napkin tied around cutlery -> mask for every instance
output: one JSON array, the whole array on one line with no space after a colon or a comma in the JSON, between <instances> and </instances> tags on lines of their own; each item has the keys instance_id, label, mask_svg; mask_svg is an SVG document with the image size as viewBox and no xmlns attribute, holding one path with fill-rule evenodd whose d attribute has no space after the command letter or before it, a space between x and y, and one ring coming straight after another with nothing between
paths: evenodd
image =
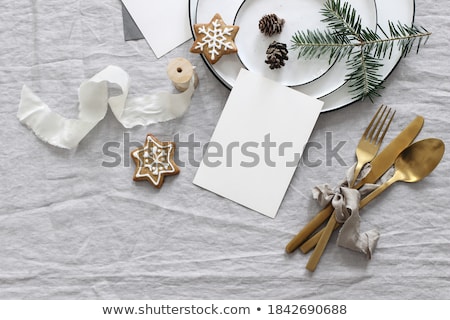
<instances>
[{"instance_id":1,"label":"napkin tied around cutlery","mask_svg":"<svg viewBox=\"0 0 450 320\"><path fill-rule=\"evenodd\" d=\"M149 95L127 98L130 85L130 77L124 70L116 66L108 66L90 79L82 83L79 89L79 111L77 119L68 119L51 110L30 88L24 85L22 89L20 102L17 115L19 121L29 127L41 140L57 147L69 149L75 148L79 143L105 116L109 105L117 120L126 128L130 128L140 125L144 126L155 123L167 121L180 117L186 112L189 106L195 89L194 78L189 81L188 88L184 92L174 94L166 92L159 92ZM109 90L117 88L121 90Z\"/></svg>"},{"instance_id":2,"label":"napkin tied around cutlery","mask_svg":"<svg viewBox=\"0 0 450 320\"><path fill-rule=\"evenodd\" d=\"M327 184L319 185L313 188L313 198L318 201L321 206L325 206L331 202L332 205L335 210L335 216L337 221L343 225L340 230L337 242L339 246L363 253L370 259L375 248L380 235L377 230L371 230L361 233L360 228L360 223L359 206L361 197L367 195L379 186L378 184L365 184L359 190L353 189L348 187L353 175L356 164L347 171L346 179L340 183L338 187L332 188ZM370 164L364 167L359 176L357 182L364 178L370 170Z\"/></svg>"}]
</instances>

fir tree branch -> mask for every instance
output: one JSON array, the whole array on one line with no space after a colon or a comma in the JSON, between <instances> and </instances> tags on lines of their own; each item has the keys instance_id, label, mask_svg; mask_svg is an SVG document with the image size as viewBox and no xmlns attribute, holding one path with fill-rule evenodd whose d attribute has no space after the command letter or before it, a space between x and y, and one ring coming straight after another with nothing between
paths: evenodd
<instances>
[{"instance_id":1,"label":"fir tree branch","mask_svg":"<svg viewBox=\"0 0 450 320\"><path fill-rule=\"evenodd\" d=\"M362 50L353 52L351 59L347 60L347 67L349 71L346 76L350 89L350 93L353 94L352 98L356 100L368 98L372 101L374 97L379 96L378 91L383 88L382 83L383 82L381 77L379 71L382 66L380 59L374 58L369 52Z\"/></svg>"},{"instance_id":2,"label":"fir tree branch","mask_svg":"<svg viewBox=\"0 0 450 320\"><path fill-rule=\"evenodd\" d=\"M359 39L361 31L361 18L357 15L356 10L352 8L350 4L346 2L341 6L341 0L327 0L321 12L325 17L322 21L328 24L328 28L332 29L336 33L350 38Z\"/></svg>"},{"instance_id":3,"label":"fir tree branch","mask_svg":"<svg viewBox=\"0 0 450 320\"><path fill-rule=\"evenodd\" d=\"M419 39L417 46L416 52L418 53L423 41L425 45L432 33L428 31L423 27L418 27L414 25L410 26L403 24L399 23L395 26L393 22L389 22L390 34L391 35L390 39L393 41L397 41L399 46L402 51L404 57L411 51L414 45L416 40Z\"/></svg>"},{"instance_id":4,"label":"fir tree branch","mask_svg":"<svg viewBox=\"0 0 450 320\"><path fill-rule=\"evenodd\" d=\"M353 47L348 40L348 38L338 34L325 31L314 30L314 31L307 30L306 32L300 31L294 34L292 41L292 47L294 50L298 50L298 58L303 57L307 59L319 58L322 56L329 56L329 61L330 63L335 60L341 60L342 58L351 54Z\"/></svg>"},{"instance_id":5,"label":"fir tree branch","mask_svg":"<svg viewBox=\"0 0 450 320\"><path fill-rule=\"evenodd\" d=\"M379 95L377 91L383 88L382 83L384 79L378 72L382 65L382 59L391 57L396 44L401 53L401 57L405 57L416 45L418 53L421 46L426 43L431 33L424 28L388 21L389 29L388 33L378 25L381 35L369 28L363 28L360 17L347 1L341 5L341 0L327 0L321 12L324 17L323 22L327 23L328 29L324 31L317 30L298 31L293 35L291 48L298 51L298 58L310 59L328 56L330 62L345 59L349 72L346 76L351 88L351 92L356 99L371 98Z\"/></svg>"}]
</instances>

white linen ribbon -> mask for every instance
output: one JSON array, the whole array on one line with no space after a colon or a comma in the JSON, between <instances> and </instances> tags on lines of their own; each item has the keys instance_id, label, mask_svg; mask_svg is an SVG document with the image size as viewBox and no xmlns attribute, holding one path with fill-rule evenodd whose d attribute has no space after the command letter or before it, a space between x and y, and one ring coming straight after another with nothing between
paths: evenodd
<instances>
[{"instance_id":1,"label":"white linen ribbon","mask_svg":"<svg viewBox=\"0 0 450 320\"><path fill-rule=\"evenodd\" d=\"M182 116L188 108L195 89L193 77L187 89L183 93L174 94L166 92L160 92L149 95L127 99L130 85L130 77L124 70L116 66L108 66L90 79L82 83L79 89L79 112L77 120L65 118L53 111L36 95L25 85L23 86L17 116L21 123L25 124L42 140L52 145L62 148L71 149L77 146L82 139L106 116L108 104L116 118L124 127L129 128L140 125L146 125L171 120ZM113 95L109 89L119 86L121 93Z\"/></svg>"},{"instance_id":2,"label":"white linen ribbon","mask_svg":"<svg viewBox=\"0 0 450 320\"><path fill-rule=\"evenodd\" d=\"M377 230L372 230L362 233L360 231L360 222L359 207L361 196L365 196L379 186L376 184L366 184L358 190L349 188L349 181L352 181L354 171L356 164L348 170L346 178L339 186L333 189L327 184L319 185L313 188L313 198L317 200L321 206L325 206L331 203L335 211L336 220L343 225L340 230L337 242L339 246L363 253L370 259L375 248L380 235ZM370 170L370 165L366 165L363 169L357 181L357 182L364 178Z\"/></svg>"}]
</instances>

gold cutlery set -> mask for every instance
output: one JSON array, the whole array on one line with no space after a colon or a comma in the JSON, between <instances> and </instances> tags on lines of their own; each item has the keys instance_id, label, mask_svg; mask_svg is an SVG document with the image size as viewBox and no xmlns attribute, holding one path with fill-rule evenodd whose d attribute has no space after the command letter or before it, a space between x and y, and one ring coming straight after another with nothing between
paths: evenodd
<instances>
[{"instance_id":1,"label":"gold cutlery set","mask_svg":"<svg viewBox=\"0 0 450 320\"><path fill-rule=\"evenodd\" d=\"M422 129L424 122L423 117L418 116L395 138L378 154L381 144L394 116L395 112L385 106L381 106L376 113L362 136L356 149L357 162L353 178L348 187L359 189L366 184L376 183L388 170L394 167L394 173L392 177L377 187L359 201L359 209L361 209L378 196L392 184L399 181L408 182L418 182L431 173L441 160L444 154L445 146L442 140L434 138L429 138L412 143ZM314 249L306 266L309 271L313 272L316 268L333 231L341 226L334 213L334 209L330 201L313 219L303 227L300 231L287 245L285 249L288 254L299 248L304 254ZM370 164L370 171L364 176L357 180L361 170L366 164ZM328 221L322 229L318 230L327 219Z\"/></svg>"}]
</instances>

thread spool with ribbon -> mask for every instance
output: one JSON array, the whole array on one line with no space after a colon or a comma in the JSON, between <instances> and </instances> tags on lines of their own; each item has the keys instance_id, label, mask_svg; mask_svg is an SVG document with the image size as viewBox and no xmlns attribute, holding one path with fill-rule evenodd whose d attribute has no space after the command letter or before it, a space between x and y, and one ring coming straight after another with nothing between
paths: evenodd
<instances>
[{"instance_id":1,"label":"thread spool with ribbon","mask_svg":"<svg viewBox=\"0 0 450 320\"><path fill-rule=\"evenodd\" d=\"M194 87L197 88L199 80L194 68L190 62L186 59L182 58L175 58L170 61L167 68L167 74L169 78L172 82L176 89L181 92L185 91L189 88L189 84L192 78L194 79Z\"/></svg>"},{"instance_id":2,"label":"thread spool with ribbon","mask_svg":"<svg viewBox=\"0 0 450 320\"><path fill-rule=\"evenodd\" d=\"M180 117L186 112L189 107L192 96L198 83L198 78L190 62L181 58L171 61L168 67L168 76L180 93L157 92L135 97L128 97L130 85L130 78L127 72L116 66L108 66L88 80L83 82L78 90L79 96L79 113L77 118L73 119L66 118L53 111L27 86L23 85L17 116L19 121L31 129L41 140L58 147L69 149L75 148L79 143L105 116L109 105L117 120L126 128L131 128L140 125L145 126L155 123L167 121ZM120 92L114 92L107 89L111 86L116 86L120 87Z\"/></svg>"}]
</instances>

